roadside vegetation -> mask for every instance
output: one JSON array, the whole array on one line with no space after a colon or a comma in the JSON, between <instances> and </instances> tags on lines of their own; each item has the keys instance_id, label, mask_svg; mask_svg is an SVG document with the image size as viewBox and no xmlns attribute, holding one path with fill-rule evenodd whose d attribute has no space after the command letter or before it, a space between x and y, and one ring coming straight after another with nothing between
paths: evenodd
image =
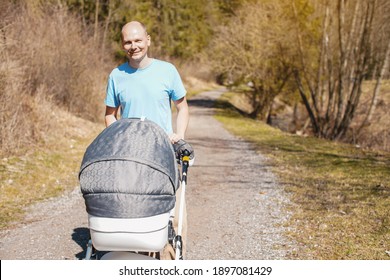
<instances>
[{"instance_id":1,"label":"roadside vegetation","mask_svg":"<svg viewBox=\"0 0 390 280\"><path fill-rule=\"evenodd\" d=\"M78 174L82 158L86 148L89 144L103 129L103 122L97 123L82 119L66 112L58 110L55 122L58 125L46 139L44 146L38 145L32 150L26 150L22 155L11 155L0 158L0 181L1 185L0 208L0 229L11 228L20 224L29 206L43 200L69 193L75 189L78 185Z\"/></svg>"},{"instance_id":2,"label":"roadside vegetation","mask_svg":"<svg viewBox=\"0 0 390 280\"><path fill-rule=\"evenodd\" d=\"M389 79L390 41L390 2L385 0L367 1L349 1L341 0L333 1L311 0L275 1L262 0L246 2L225 25L218 26L215 36L208 50L210 60L221 81L230 86L247 85L252 108L248 116L271 124L272 117L283 112L274 110L276 103L282 100L285 107L294 110L294 114L283 116L291 120L290 132L300 132L322 138L347 142L360 141L370 135L369 126L376 123L373 116L378 108L379 100L384 94L382 86L384 80ZM374 135L370 144L364 141L366 146L384 149L390 130L384 128ZM366 103L364 115L357 120L357 109L362 103ZM363 86L368 80L374 85L370 88Z\"/></svg>"},{"instance_id":3,"label":"roadside vegetation","mask_svg":"<svg viewBox=\"0 0 390 280\"><path fill-rule=\"evenodd\" d=\"M240 104L242 108L242 94L236 93L227 93L218 102L218 112L217 119L221 121L227 129L244 139L254 143L259 152L267 156L272 169L279 177L279 182L290 195L291 203L289 211L293 215L286 226L289 237L296 241L300 249L288 258L297 259L390 259L390 153L359 148L353 145L310 137L303 137L287 133L258 121L243 116L233 104Z\"/></svg>"}]
</instances>

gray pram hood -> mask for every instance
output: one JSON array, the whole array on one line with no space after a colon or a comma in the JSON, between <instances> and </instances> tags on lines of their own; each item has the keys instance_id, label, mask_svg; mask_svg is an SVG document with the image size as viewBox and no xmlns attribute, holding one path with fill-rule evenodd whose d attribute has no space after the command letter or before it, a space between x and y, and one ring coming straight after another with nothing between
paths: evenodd
<instances>
[{"instance_id":1,"label":"gray pram hood","mask_svg":"<svg viewBox=\"0 0 390 280\"><path fill-rule=\"evenodd\" d=\"M178 171L174 150L167 134L156 124L150 121L137 119L120 119L102 131L88 147L83 158L79 174L80 185L88 213L95 216L111 218L142 218L165 213L171 210L175 204L175 192L179 186Z\"/></svg>"}]
</instances>

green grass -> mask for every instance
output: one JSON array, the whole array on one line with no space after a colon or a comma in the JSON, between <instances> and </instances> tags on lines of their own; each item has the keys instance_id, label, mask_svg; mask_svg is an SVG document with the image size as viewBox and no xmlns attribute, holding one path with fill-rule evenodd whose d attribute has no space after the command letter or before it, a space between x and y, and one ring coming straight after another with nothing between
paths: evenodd
<instances>
[{"instance_id":1,"label":"green grass","mask_svg":"<svg viewBox=\"0 0 390 280\"><path fill-rule=\"evenodd\" d=\"M229 102L232 94L226 94L218 102L219 109L216 118L223 123L228 130L255 144L259 152L267 156L273 167L273 171L278 175L280 184L290 195L291 203L290 209L292 216L287 225L290 229L288 235L297 242L299 249L290 255L290 259L390 259L389 253L385 252L390 250L390 155L384 152L359 149L354 146L310 137L304 137L285 133L260 122L242 117Z\"/></svg>"}]
</instances>

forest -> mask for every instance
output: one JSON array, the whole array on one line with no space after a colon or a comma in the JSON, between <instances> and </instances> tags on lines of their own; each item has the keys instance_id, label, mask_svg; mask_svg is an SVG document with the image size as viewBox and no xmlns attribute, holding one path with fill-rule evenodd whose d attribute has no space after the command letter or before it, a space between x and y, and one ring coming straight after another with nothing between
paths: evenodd
<instances>
[{"instance_id":1,"label":"forest","mask_svg":"<svg viewBox=\"0 0 390 280\"><path fill-rule=\"evenodd\" d=\"M151 56L173 62L178 68L189 91L196 91L196 83L220 84L237 93L247 103L242 114L293 133L346 142L373 149L390 150L390 120L388 113L390 98L389 66L390 48L390 2L386 0L272 0L92 0L0 0L0 153L1 157L19 154L39 146L44 146L48 134L53 133L58 115L63 111L89 121L102 122L103 118L105 88L109 72L125 59L120 43L120 29L127 21L136 20L143 22L152 38Z\"/></svg>"}]
</instances>

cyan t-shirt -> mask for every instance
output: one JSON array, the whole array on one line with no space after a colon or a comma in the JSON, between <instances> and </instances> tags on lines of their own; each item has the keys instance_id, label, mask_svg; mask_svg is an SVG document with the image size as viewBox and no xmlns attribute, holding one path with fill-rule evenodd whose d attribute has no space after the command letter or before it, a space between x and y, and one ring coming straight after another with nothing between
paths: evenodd
<instances>
[{"instance_id":1,"label":"cyan t-shirt","mask_svg":"<svg viewBox=\"0 0 390 280\"><path fill-rule=\"evenodd\" d=\"M121 118L141 118L143 117L156 123L165 130L168 134L172 133L171 99L175 101L180 99L187 94L179 74L175 66L168 62L153 59L150 65L145 68L139 69L132 68L127 62L114 69L109 76L106 94L105 104L110 107L116 107L120 106Z\"/></svg>"}]
</instances>

